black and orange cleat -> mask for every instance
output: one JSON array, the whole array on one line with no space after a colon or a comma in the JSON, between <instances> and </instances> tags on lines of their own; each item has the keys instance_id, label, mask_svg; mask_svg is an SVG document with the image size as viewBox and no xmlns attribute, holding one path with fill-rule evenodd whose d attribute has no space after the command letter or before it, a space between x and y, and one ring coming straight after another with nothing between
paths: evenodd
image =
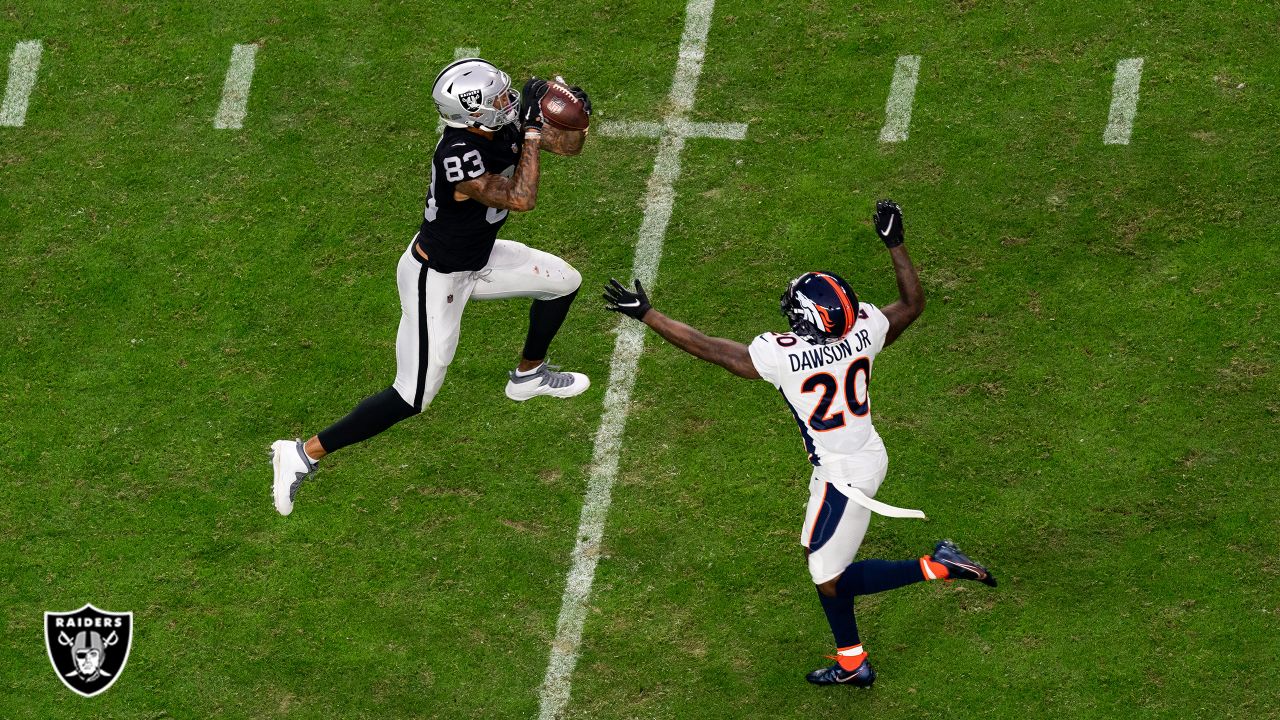
<instances>
[{"instance_id":1,"label":"black and orange cleat","mask_svg":"<svg viewBox=\"0 0 1280 720\"><path fill-rule=\"evenodd\" d=\"M815 670L807 674L806 681L818 685L844 684L862 688L870 688L876 679L876 673L870 665L868 659L864 659L860 665L853 670L845 670L838 662L831 666Z\"/></svg>"},{"instance_id":2,"label":"black and orange cleat","mask_svg":"<svg viewBox=\"0 0 1280 720\"><path fill-rule=\"evenodd\" d=\"M938 542L932 555L932 560L946 567L948 572L948 579L964 579L978 581L992 587L997 587L997 581L985 567L977 563L960 551L951 540L943 540Z\"/></svg>"}]
</instances>

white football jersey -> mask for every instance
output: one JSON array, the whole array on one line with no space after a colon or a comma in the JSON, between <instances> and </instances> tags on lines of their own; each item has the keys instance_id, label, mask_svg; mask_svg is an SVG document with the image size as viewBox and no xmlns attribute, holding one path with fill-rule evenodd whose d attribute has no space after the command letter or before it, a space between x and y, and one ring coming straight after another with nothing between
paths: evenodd
<instances>
[{"instance_id":1,"label":"white football jersey","mask_svg":"<svg viewBox=\"0 0 1280 720\"><path fill-rule=\"evenodd\" d=\"M792 333L762 333L750 343L749 352L754 365L761 376L781 391L799 426L810 461L815 466L857 453L878 436L872 424L870 399L868 389L874 358L883 347L890 324L886 316L875 306L860 302L857 319L852 330L840 341L826 345L814 344Z\"/></svg>"}]
</instances>

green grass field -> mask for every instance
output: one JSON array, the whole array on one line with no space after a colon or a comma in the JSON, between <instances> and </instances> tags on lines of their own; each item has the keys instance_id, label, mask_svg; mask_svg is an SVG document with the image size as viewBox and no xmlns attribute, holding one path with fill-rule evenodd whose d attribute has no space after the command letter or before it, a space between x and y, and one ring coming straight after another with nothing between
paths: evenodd
<instances>
[{"instance_id":1,"label":"green grass field","mask_svg":"<svg viewBox=\"0 0 1280 720\"><path fill-rule=\"evenodd\" d=\"M930 304L923 317L875 364L875 421L892 458L881 500L928 511L930 522L875 518L860 556L910 559L948 536L993 568L1001 587L919 585L858 601L860 630L881 678L870 693L804 683L832 643L797 543L809 471L791 415L767 383L747 383L649 336L641 360L567 718L1280 718L1280 516L1272 487L1280 473L1280 190L1280 16L1273 2L759 2L724 0L716 4L692 120L749 124L746 140L689 139L653 301L667 313L738 341L785 326L776 302L786 280L810 268L841 272L874 304L894 299L893 270L867 219L877 196L899 200ZM287 519L272 509L267 447L273 439L315 433L394 376L395 263L417 226L436 136L429 83L458 46L475 46L518 79L558 72L591 90L598 122L662 118L685 18L680 0L621 3L148 3L0 1L0 56L21 40L42 39L44 56L24 127L0 129L0 718L536 718L619 321L601 310L596 287L629 273L657 140L593 137L580 158L545 157L538 209L509 221L502 235L560 254L583 272L585 289L552 349L554 362L590 374L596 385L576 400L510 403L501 390L524 337L526 302L472 303L446 386L427 413L329 459ZM87 701L61 686L43 649L43 614L86 604L136 614L128 669L107 693ZM212 128L232 44L261 44L243 130ZM1146 58L1131 145L1103 145L1116 61ZM922 56L909 141L878 143L896 57Z\"/></svg>"}]
</instances>

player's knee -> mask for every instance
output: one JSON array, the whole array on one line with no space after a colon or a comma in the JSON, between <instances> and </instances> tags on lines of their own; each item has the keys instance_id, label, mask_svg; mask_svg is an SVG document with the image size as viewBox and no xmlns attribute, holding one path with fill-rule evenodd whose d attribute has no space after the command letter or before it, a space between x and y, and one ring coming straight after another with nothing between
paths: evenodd
<instances>
[{"instance_id":1,"label":"player's knee","mask_svg":"<svg viewBox=\"0 0 1280 720\"><path fill-rule=\"evenodd\" d=\"M412 407L414 396L413 398L414 388L410 385L408 388L398 377L392 386L403 402Z\"/></svg>"},{"instance_id":2,"label":"player's knee","mask_svg":"<svg viewBox=\"0 0 1280 720\"><path fill-rule=\"evenodd\" d=\"M582 278L581 273L571 266L566 265L563 284L564 288L561 295L567 295L578 290L581 286Z\"/></svg>"},{"instance_id":3,"label":"player's knee","mask_svg":"<svg viewBox=\"0 0 1280 720\"><path fill-rule=\"evenodd\" d=\"M824 596L833 598L837 596L837 585L840 578L838 577L816 585L819 592Z\"/></svg>"},{"instance_id":4,"label":"player's knee","mask_svg":"<svg viewBox=\"0 0 1280 720\"><path fill-rule=\"evenodd\" d=\"M414 404L416 388L411 388L407 389L398 382L392 385L397 394L404 403L403 413L406 418L420 413L430 402L429 398L424 398L421 404Z\"/></svg>"}]
</instances>

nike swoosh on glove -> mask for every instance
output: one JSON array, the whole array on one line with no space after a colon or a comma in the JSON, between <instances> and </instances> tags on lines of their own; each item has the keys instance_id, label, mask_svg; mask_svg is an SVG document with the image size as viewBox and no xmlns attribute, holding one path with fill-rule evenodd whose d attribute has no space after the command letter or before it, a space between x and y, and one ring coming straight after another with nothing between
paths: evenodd
<instances>
[{"instance_id":1,"label":"nike swoosh on glove","mask_svg":"<svg viewBox=\"0 0 1280 720\"><path fill-rule=\"evenodd\" d=\"M637 320L643 320L644 316L652 307L639 280L634 281L634 292L628 289L615 279L611 278L610 283L606 285L603 296L606 302L606 309L612 311L621 313Z\"/></svg>"},{"instance_id":2,"label":"nike swoosh on glove","mask_svg":"<svg viewBox=\"0 0 1280 720\"><path fill-rule=\"evenodd\" d=\"M526 83L521 93L521 101L519 109L520 126L522 130L533 128L541 132L543 125L543 119L541 109L541 101L548 89L548 85L546 81L536 77L531 77Z\"/></svg>"},{"instance_id":3,"label":"nike swoosh on glove","mask_svg":"<svg viewBox=\"0 0 1280 720\"><path fill-rule=\"evenodd\" d=\"M902 245L904 241L904 232L901 209L897 203L888 199L883 199L876 202L876 209L872 219L878 235L888 249Z\"/></svg>"}]
</instances>

